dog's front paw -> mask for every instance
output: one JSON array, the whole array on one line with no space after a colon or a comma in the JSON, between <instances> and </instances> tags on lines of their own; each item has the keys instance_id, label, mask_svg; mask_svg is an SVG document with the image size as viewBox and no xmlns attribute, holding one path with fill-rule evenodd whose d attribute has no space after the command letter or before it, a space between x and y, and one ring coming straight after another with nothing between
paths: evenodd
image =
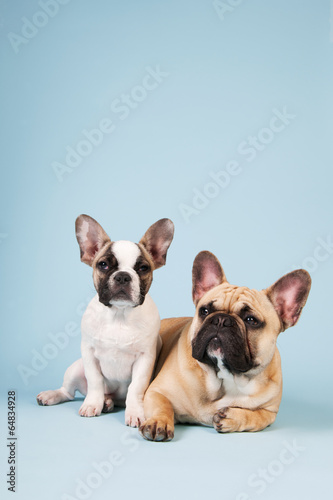
<instances>
[{"instance_id":1,"label":"dog's front paw","mask_svg":"<svg viewBox=\"0 0 333 500\"><path fill-rule=\"evenodd\" d=\"M79 411L79 415L83 417L92 417L99 416L103 410L104 400L101 403L92 401L87 401L85 400L82 405Z\"/></svg>"},{"instance_id":2,"label":"dog's front paw","mask_svg":"<svg viewBox=\"0 0 333 500\"><path fill-rule=\"evenodd\" d=\"M156 418L151 418L147 420L140 426L139 431L140 433L145 439L153 441L169 441L173 439L174 435L174 426L173 422L169 422L168 418L161 417Z\"/></svg>"},{"instance_id":3,"label":"dog's front paw","mask_svg":"<svg viewBox=\"0 0 333 500\"><path fill-rule=\"evenodd\" d=\"M240 424L236 419L237 415L237 408L230 408L226 407L221 409L216 413L213 418L213 423L214 427L217 432L222 433L235 432L239 430Z\"/></svg>"},{"instance_id":4,"label":"dog's front paw","mask_svg":"<svg viewBox=\"0 0 333 500\"><path fill-rule=\"evenodd\" d=\"M68 401L70 401L70 398L60 389L56 390L52 390L44 391L38 394L36 398L37 399L37 403L41 406L49 406L57 404Z\"/></svg>"},{"instance_id":5,"label":"dog's front paw","mask_svg":"<svg viewBox=\"0 0 333 500\"><path fill-rule=\"evenodd\" d=\"M128 426L133 427L135 428L140 426L142 422L144 422L145 418L143 409L141 408L136 408L130 409L132 408L126 408L125 413L125 424Z\"/></svg>"}]
</instances>

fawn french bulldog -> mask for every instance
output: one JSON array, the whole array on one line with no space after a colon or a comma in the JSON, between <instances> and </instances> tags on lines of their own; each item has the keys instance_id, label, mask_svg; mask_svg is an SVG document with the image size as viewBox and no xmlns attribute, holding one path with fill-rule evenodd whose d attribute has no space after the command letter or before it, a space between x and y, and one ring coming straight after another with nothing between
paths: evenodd
<instances>
[{"instance_id":1,"label":"fawn french bulldog","mask_svg":"<svg viewBox=\"0 0 333 500\"><path fill-rule=\"evenodd\" d=\"M260 291L229 284L217 258L208 251L199 252L194 261L192 274L193 282L193 299L196 309L194 318L174 318L162 320L161 333L163 344L154 379L145 394L144 409L146 420L140 427L140 434L148 440L169 441L174 437L174 423L181 422L197 423L213 427L220 433L239 431L259 431L273 423L277 414L282 394L282 378L280 357L276 344L279 333L296 324L309 294L312 279L305 270L297 270L284 276L267 289Z\"/></svg>"},{"instance_id":2,"label":"fawn french bulldog","mask_svg":"<svg viewBox=\"0 0 333 500\"><path fill-rule=\"evenodd\" d=\"M37 397L38 404L46 406L73 400L76 390L85 395L85 399L79 411L80 415L86 417L98 416L103 412L110 412L115 405L126 406L125 415L125 424L135 427L144 421L143 397L151 379L156 359L161 346L161 340L159 335L160 319L157 307L148 293L153 277L153 271L166 263L166 255L173 238L174 226L170 219L161 219L150 227L138 244L128 241L120 241L112 242L101 226L92 218L86 215L80 215L76 221L76 236L80 247L81 261L93 267L93 281L97 294L90 302L83 316L81 326L82 337L81 348L82 358L73 363L65 372L63 384L60 389L41 392Z\"/></svg>"}]
</instances>

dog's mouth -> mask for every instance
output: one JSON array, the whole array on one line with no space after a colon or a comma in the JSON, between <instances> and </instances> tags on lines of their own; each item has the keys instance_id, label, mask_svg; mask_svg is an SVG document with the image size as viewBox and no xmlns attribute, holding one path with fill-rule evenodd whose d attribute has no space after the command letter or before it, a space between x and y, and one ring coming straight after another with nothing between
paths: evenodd
<instances>
[{"instance_id":1,"label":"dog's mouth","mask_svg":"<svg viewBox=\"0 0 333 500\"><path fill-rule=\"evenodd\" d=\"M107 289L102 293L99 294L99 301L104 305L108 307L116 306L119 307L134 307L137 305L133 299L130 292L124 289L119 289L113 292Z\"/></svg>"},{"instance_id":2,"label":"dog's mouth","mask_svg":"<svg viewBox=\"0 0 333 500\"><path fill-rule=\"evenodd\" d=\"M126 291L124 289L120 289L122 290L119 290L115 293L113 294L112 299L112 300L116 300L118 299L123 300L125 298L130 299L130 294Z\"/></svg>"},{"instance_id":3,"label":"dog's mouth","mask_svg":"<svg viewBox=\"0 0 333 500\"><path fill-rule=\"evenodd\" d=\"M220 339L216 336L214 336L208 343L206 349L207 353L212 353L210 354L216 356L220 355L221 358L223 354L222 345L222 343Z\"/></svg>"},{"instance_id":4,"label":"dog's mouth","mask_svg":"<svg viewBox=\"0 0 333 500\"><path fill-rule=\"evenodd\" d=\"M111 306L124 307L128 307L128 306L132 307L135 305L131 295L128 291L123 289L120 289L110 295L109 305Z\"/></svg>"},{"instance_id":5,"label":"dog's mouth","mask_svg":"<svg viewBox=\"0 0 333 500\"><path fill-rule=\"evenodd\" d=\"M242 332L236 321L228 321L227 326L224 326L223 321L216 314L212 319L205 322L192 342L192 356L197 360L201 362L212 366L216 368L220 360L223 364L232 374L244 373L253 368L254 364L246 338L246 333Z\"/></svg>"}]
</instances>

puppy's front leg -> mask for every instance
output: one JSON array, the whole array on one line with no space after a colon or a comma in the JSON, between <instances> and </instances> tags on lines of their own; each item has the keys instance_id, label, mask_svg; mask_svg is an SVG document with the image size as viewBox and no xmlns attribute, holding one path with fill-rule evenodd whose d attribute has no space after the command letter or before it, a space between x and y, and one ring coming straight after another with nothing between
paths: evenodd
<instances>
[{"instance_id":1,"label":"puppy's front leg","mask_svg":"<svg viewBox=\"0 0 333 500\"><path fill-rule=\"evenodd\" d=\"M104 403L104 379L100 369L100 365L98 359L96 359L93 348L82 343L81 347L85 376L87 380L87 395L79 411L80 416L91 417L100 415L102 411Z\"/></svg>"},{"instance_id":2,"label":"puppy's front leg","mask_svg":"<svg viewBox=\"0 0 333 500\"><path fill-rule=\"evenodd\" d=\"M154 353L141 354L135 362L133 366L132 375L132 381L129 386L126 401L125 420L125 424L134 427L138 427L144 420L143 398L151 379L155 361L155 350Z\"/></svg>"},{"instance_id":3,"label":"puppy's front leg","mask_svg":"<svg viewBox=\"0 0 333 500\"><path fill-rule=\"evenodd\" d=\"M274 422L277 413L264 409L252 410L240 408L227 407L221 409L217 412L215 414L213 418L213 425L216 430L221 433L249 431L253 432L262 430Z\"/></svg>"}]
</instances>

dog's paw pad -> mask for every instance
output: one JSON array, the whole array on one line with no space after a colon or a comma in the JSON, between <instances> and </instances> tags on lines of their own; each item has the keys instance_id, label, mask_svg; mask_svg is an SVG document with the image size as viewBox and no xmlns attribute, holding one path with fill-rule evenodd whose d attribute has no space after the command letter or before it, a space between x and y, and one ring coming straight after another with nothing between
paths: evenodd
<instances>
[{"instance_id":1,"label":"dog's paw pad","mask_svg":"<svg viewBox=\"0 0 333 500\"><path fill-rule=\"evenodd\" d=\"M127 408L125 412L125 424L128 426L136 428L140 426L142 422L144 422L145 418L143 410L139 407L140 408L133 409Z\"/></svg>"},{"instance_id":2,"label":"dog's paw pad","mask_svg":"<svg viewBox=\"0 0 333 500\"><path fill-rule=\"evenodd\" d=\"M128 426L136 428L140 426L141 425L141 421L139 417L128 415L130 416L125 417L125 424ZM145 418L142 418L142 422L144 419Z\"/></svg>"},{"instance_id":3,"label":"dog's paw pad","mask_svg":"<svg viewBox=\"0 0 333 500\"><path fill-rule=\"evenodd\" d=\"M216 431L222 433L233 432L238 430L238 425L236 421L232 418L232 409L230 408L222 408L216 413L215 414L213 418L213 425Z\"/></svg>"},{"instance_id":4,"label":"dog's paw pad","mask_svg":"<svg viewBox=\"0 0 333 500\"><path fill-rule=\"evenodd\" d=\"M153 418L149 419L140 426L139 431L140 433L145 439L153 441L163 442L172 440L174 436L174 428L173 424L169 424L167 420L161 419L157 420Z\"/></svg>"},{"instance_id":5,"label":"dog's paw pad","mask_svg":"<svg viewBox=\"0 0 333 500\"><path fill-rule=\"evenodd\" d=\"M83 417L93 417L98 416L100 415L102 411L102 407L99 405L97 405L83 404L80 409L79 411L79 415Z\"/></svg>"},{"instance_id":6,"label":"dog's paw pad","mask_svg":"<svg viewBox=\"0 0 333 500\"><path fill-rule=\"evenodd\" d=\"M63 392L59 389L60 390L52 390L44 391L38 394L36 398L38 405L43 406L49 406L64 402L69 400L69 398L65 396Z\"/></svg>"},{"instance_id":7,"label":"dog's paw pad","mask_svg":"<svg viewBox=\"0 0 333 500\"><path fill-rule=\"evenodd\" d=\"M47 398L44 398L40 395L39 394L36 398L38 405L43 406L48 406L48 402Z\"/></svg>"}]
</instances>

